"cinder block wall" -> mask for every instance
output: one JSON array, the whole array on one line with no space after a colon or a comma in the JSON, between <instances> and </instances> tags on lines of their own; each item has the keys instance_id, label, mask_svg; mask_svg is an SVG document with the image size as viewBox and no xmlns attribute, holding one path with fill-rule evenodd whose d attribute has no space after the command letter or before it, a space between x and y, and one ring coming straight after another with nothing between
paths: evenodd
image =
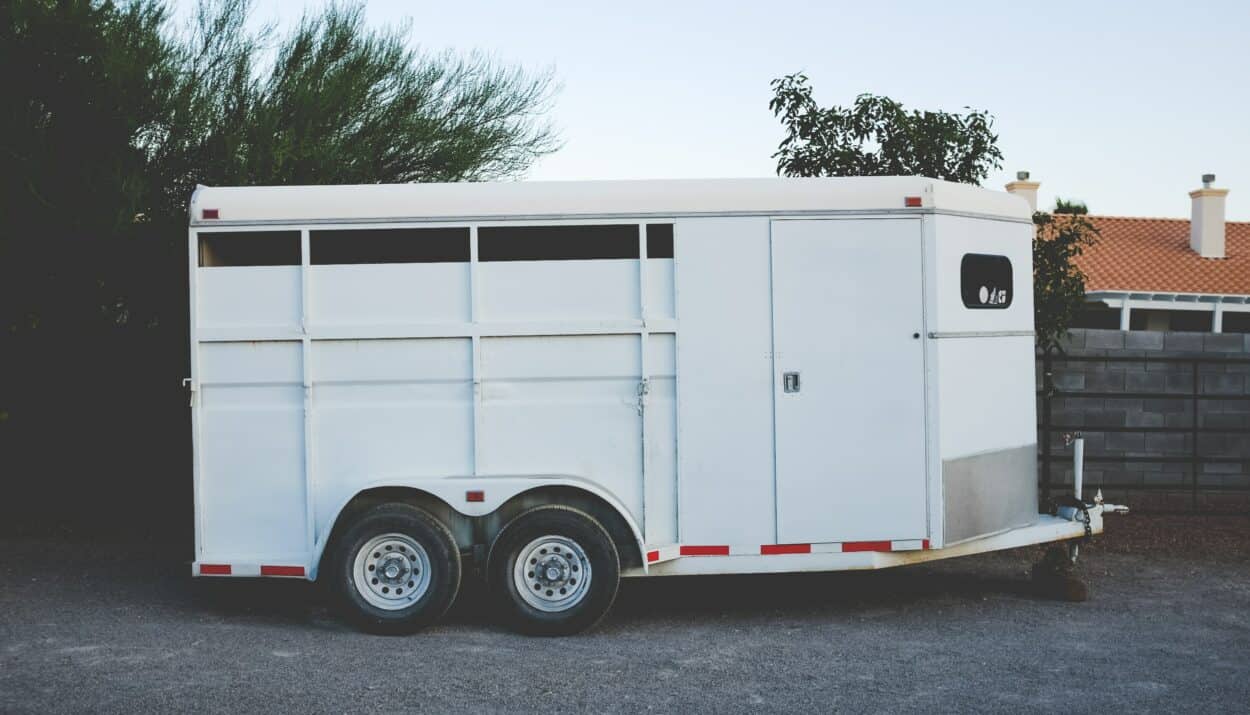
<instances>
[{"instance_id":1,"label":"cinder block wall","mask_svg":"<svg viewBox=\"0 0 1250 715\"><path fill-rule=\"evenodd\" d=\"M1086 451L1085 484L1102 486L1106 499L1142 510L1250 511L1250 430L1250 334L1220 334L1074 329L1052 364L1052 382L1057 392L1051 399L1051 424L1079 428L1085 438ZM1071 491L1073 448L1064 444L1063 431L1052 431L1049 451L1053 459L1048 472L1039 459L1039 484L1049 476L1052 495ZM1197 426L1225 432L1194 432L1195 363L1173 359L1242 359L1242 363L1199 362L1197 369ZM1205 462L1198 466L1196 500L1192 486L1191 458L1196 443L1199 455L1237 461L1221 463ZM1043 385L1043 362L1039 358L1036 378L1040 393ZM1039 425L1043 423L1044 398L1038 395ZM1039 449L1045 449L1044 431L1039 427Z\"/></svg>"}]
</instances>

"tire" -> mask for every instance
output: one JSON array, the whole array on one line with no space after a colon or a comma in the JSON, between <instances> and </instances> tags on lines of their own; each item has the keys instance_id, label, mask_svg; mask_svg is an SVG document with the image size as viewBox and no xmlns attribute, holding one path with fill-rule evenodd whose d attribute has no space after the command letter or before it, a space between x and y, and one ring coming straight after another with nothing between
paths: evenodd
<instances>
[{"instance_id":1,"label":"tire","mask_svg":"<svg viewBox=\"0 0 1250 715\"><path fill-rule=\"evenodd\" d=\"M523 512L505 526L493 543L488 562L488 582L509 622L516 630L530 635L549 636L571 635L588 630L598 624L611 608L618 590L620 573L619 555L611 537L598 521L584 511L564 506L541 506ZM530 569L545 564L548 571Z\"/></svg>"},{"instance_id":2,"label":"tire","mask_svg":"<svg viewBox=\"0 0 1250 715\"><path fill-rule=\"evenodd\" d=\"M383 635L409 634L434 623L450 608L459 590L461 571L460 554L451 533L439 520L422 509L407 504L389 503L373 507L358 517L332 546L331 589L345 617L362 630Z\"/></svg>"}]
</instances>

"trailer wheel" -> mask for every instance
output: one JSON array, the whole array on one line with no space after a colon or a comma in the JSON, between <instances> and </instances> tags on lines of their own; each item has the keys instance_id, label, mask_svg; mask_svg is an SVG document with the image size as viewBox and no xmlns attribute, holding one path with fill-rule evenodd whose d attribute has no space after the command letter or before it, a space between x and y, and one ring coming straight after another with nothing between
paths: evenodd
<instances>
[{"instance_id":1,"label":"trailer wheel","mask_svg":"<svg viewBox=\"0 0 1250 715\"><path fill-rule=\"evenodd\" d=\"M442 523L425 511L407 504L390 503L377 506L362 514L333 545L332 565L333 589L346 617L365 631L381 634L408 634L429 625L442 616L452 604L459 589L461 570L460 555L452 535Z\"/></svg>"},{"instance_id":2,"label":"trailer wheel","mask_svg":"<svg viewBox=\"0 0 1250 715\"><path fill-rule=\"evenodd\" d=\"M611 537L598 521L584 511L564 506L540 506L519 514L501 531L491 548L488 566L488 580L511 624L522 633L547 636L570 635L590 629L606 615L617 595L620 570L619 556Z\"/></svg>"}]
</instances>

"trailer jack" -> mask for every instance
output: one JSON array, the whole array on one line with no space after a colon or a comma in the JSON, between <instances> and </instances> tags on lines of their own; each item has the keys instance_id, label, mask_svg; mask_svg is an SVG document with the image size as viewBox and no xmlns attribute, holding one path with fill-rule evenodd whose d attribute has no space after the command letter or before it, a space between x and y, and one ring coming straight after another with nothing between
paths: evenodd
<instances>
[{"instance_id":1,"label":"trailer jack","mask_svg":"<svg viewBox=\"0 0 1250 715\"><path fill-rule=\"evenodd\" d=\"M1126 514L1130 511L1128 506L1104 503L1101 488L1097 491L1092 501L1088 502L1083 499L1083 472L1084 440L1079 432L1064 437L1073 447L1073 494L1055 500L1054 514L1067 520L1083 523L1085 532L1083 538L1070 540L1049 547L1041 560L1032 567L1031 574L1034 584L1041 596L1062 600L1083 601L1088 599L1088 585L1075 574L1075 567L1079 558L1081 544L1090 540L1094 531L1094 519L1100 521L1105 514Z\"/></svg>"}]
</instances>

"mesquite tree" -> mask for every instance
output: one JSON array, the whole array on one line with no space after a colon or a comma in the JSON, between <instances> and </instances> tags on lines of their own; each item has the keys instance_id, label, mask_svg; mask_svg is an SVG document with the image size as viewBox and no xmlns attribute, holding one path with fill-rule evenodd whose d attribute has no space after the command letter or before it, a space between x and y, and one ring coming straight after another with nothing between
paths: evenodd
<instances>
[{"instance_id":1,"label":"mesquite tree","mask_svg":"<svg viewBox=\"0 0 1250 715\"><path fill-rule=\"evenodd\" d=\"M965 114L905 109L902 104L887 97L861 93L851 107L820 107L814 99L808 78L798 73L771 81L774 95L768 106L782 122L787 132L774 156L779 176L850 176L915 175L979 185L992 169L1000 168L1002 156L993 127L993 118L984 111L970 110Z\"/></svg>"},{"instance_id":2,"label":"mesquite tree","mask_svg":"<svg viewBox=\"0 0 1250 715\"><path fill-rule=\"evenodd\" d=\"M905 109L902 104L887 97L861 93L851 107L820 107L813 98L809 79L801 73L772 80L773 96L769 106L787 130L775 154L778 175L797 177L900 175L915 175L979 185L993 169L1000 168L1002 157L993 128L993 117L983 110L970 110L965 114ZM1083 306L1085 277L1072 260L1097 239L1098 231L1083 215L1087 210L1082 203L1060 200L1054 214L1039 213L1034 216L1036 230L1033 246L1036 333L1039 349L1053 350Z\"/></svg>"},{"instance_id":3,"label":"mesquite tree","mask_svg":"<svg viewBox=\"0 0 1250 715\"><path fill-rule=\"evenodd\" d=\"M311 184L474 180L516 176L558 144L546 115L555 89L549 72L529 72L477 54L429 53L412 47L404 30L369 27L359 5L332 4L308 14L285 34L253 25L248 0L203 0L185 30L172 21L169 0L0 0L0 304L0 532L26 524L42 530L58 524L115 528L190 523L188 413L180 379L188 374L186 206L196 184Z\"/></svg>"}]
</instances>

